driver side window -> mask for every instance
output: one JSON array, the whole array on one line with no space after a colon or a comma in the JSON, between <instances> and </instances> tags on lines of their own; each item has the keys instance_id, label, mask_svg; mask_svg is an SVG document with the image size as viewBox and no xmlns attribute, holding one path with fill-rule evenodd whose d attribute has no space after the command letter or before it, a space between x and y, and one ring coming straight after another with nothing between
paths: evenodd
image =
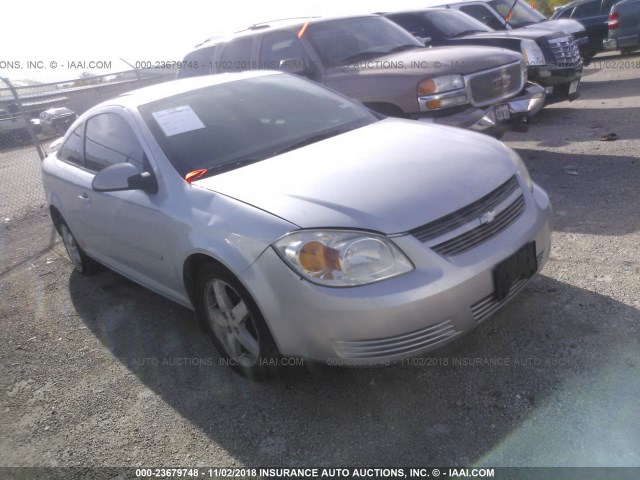
<instances>
[{"instance_id":1,"label":"driver side window","mask_svg":"<svg viewBox=\"0 0 640 480\"><path fill-rule=\"evenodd\" d=\"M114 113L105 113L94 116L88 120L86 130L85 155L85 167L91 170L97 172L111 165L128 162L137 167L141 173L144 169L144 151L134 132L124 118Z\"/></svg>"}]
</instances>

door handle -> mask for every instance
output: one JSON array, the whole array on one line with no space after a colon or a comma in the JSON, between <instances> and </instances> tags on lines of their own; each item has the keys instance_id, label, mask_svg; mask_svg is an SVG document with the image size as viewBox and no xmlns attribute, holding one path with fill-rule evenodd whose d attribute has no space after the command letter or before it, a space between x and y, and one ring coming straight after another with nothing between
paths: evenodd
<instances>
[{"instance_id":1,"label":"door handle","mask_svg":"<svg viewBox=\"0 0 640 480\"><path fill-rule=\"evenodd\" d=\"M82 193L82 194L78 196L78 198L86 202L91 202L91 200L87 193L85 192Z\"/></svg>"}]
</instances>

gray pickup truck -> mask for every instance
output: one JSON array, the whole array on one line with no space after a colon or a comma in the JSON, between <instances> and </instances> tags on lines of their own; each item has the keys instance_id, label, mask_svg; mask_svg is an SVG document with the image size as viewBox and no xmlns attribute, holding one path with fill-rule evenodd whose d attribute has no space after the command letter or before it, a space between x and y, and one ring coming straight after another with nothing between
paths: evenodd
<instances>
[{"instance_id":1,"label":"gray pickup truck","mask_svg":"<svg viewBox=\"0 0 640 480\"><path fill-rule=\"evenodd\" d=\"M179 78L205 74L254 69L274 69L305 76L360 101L373 110L389 116L403 117L471 129L499 137L506 130L524 130L528 119L542 108L546 95L544 88L527 81L527 70L521 54L504 49L480 46L425 48L424 44L391 21L376 15L333 18L291 19L259 24L225 38L216 37L203 43L185 57Z\"/></svg>"},{"instance_id":2,"label":"gray pickup truck","mask_svg":"<svg viewBox=\"0 0 640 480\"><path fill-rule=\"evenodd\" d=\"M603 42L604 48L608 50L619 50L623 53L627 53L640 48L640 0L623 0L613 5L611 9L608 22L608 37Z\"/></svg>"}]
</instances>

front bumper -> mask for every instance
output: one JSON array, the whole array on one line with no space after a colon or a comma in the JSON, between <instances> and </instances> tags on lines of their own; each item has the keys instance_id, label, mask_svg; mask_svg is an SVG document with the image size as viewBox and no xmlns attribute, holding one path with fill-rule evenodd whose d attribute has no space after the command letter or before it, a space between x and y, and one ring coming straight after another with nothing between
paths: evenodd
<instances>
[{"instance_id":1,"label":"front bumper","mask_svg":"<svg viewBox=\"0 0 640 480\"><path fill-rule=\"evenodd\" d=\"M335 365L373 365L397 361L419 355L449 342L474 328L507 302L526 284L526 280L512 284L512 291L502 303L493 299L494 289L492 271L495 266L530 241L535 241L539 268L547 261L550 250L550 226L551 208L548 195L536 185L533 192L524 192L527 207L522 216L502 233L469 251L453 257L441 257L413 236L403 235L392 240L413 260L416 270L391 279L364 286L345 288L327 288L310 283L296 275L270 247L255 263L241 275L241 279L252 294L269 326L281 354L285 356L302 357Z\"/></svg>"},{"instance_id":2,"label":"front bumper","mask_svg":"<svg viewBox=\"0 0 640 480\"><path fill-rule=\"evenodd\" d=\"M580 64L579 66L556 66L552 65L536 66L530 67L529 72L529 78L534 82L548 89L547 98L547 104L565 100L573 100L579 97L579 91L570 92L570 85L574 82L580 82L584 65Z\"/></svg>"},{"instance_id":3,"label":"front bumper","mask_svg":"<svg viewBox=\"0 0 640 480\"><path fill-rule=\"evenodd\" d=\"M426 122L458 127L489 134L501 134L508 130L521 131L526 131L527 122L541 110L545 103L546 95L545 89L532 82L527 82L520 94L497 105L508 105L509 115L509 120L503 121L498 119L495 105L479 108L471 107L463 111L449 116L433 117L423 115L417 116L418 120Z\"/></svg>"}]
</instances>

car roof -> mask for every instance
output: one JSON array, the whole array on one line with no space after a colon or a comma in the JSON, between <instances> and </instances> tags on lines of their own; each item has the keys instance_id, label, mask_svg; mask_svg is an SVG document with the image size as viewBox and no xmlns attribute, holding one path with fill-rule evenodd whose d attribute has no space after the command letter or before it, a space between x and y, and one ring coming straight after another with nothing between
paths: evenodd
<instances>
[{"instance_id":1,"label":"car roof","mask_svg":"<svg viewBox=\"0 0 640 480\"><path fill-rule=\"evenodd\" d=\"M197 45L194 50L198 50L202 48L208 48L244 36L250 36L268 30L284 30L296 28L301 28L306 22L315 23L320 23L338 20L367 17L374 17L377 15L371 14L357 14L359 15L349 14L351 15L327 16L318 16L300 17L277 19L256 23L242 30L222 35L214 36Z\"/></svg>"},{"instance_id":2,"label":"car roof","mask_svg":"<svg viewBox=\"0 0 640 480\"><path fill-rule=\"evenodd\" d=\"M250 70L248 71L216 74L192 77L157 84L128 92L98 105L93 109L108 106L120 106L129 109L137 109L138 106L150 103L168 97L211 86L224 84L246 79L275 75L285 75L285 73L277 71L261 70Z\"/></svg>"}]
</instances>

